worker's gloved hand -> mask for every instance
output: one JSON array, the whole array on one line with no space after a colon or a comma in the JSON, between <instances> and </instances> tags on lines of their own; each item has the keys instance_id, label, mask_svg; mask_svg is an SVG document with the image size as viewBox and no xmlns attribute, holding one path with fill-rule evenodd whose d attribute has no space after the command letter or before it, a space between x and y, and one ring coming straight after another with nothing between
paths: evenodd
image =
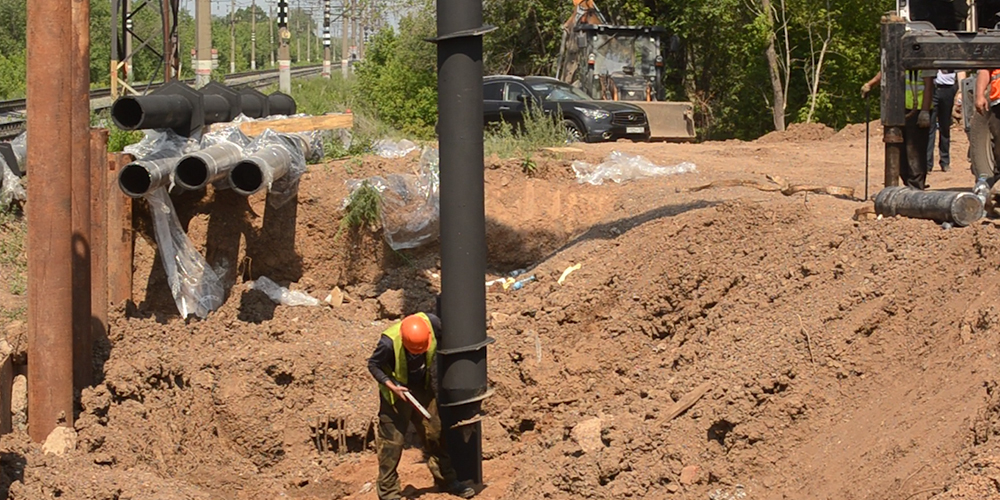
<instances>
[{"instance_id":1,"label":"worker's gloved hand","mask_svg":"<svg viewBox=\"0 0 1000 500\"><path fill-rule=\"evenodd\" d=\"M863 98L867 97L867 94L871 91L871 87L870 83L866 83L862 85L861 90L861 95Z\"/></svg>"},{"instance_id":2,"label":"worker's gloved hand","mask_svg":"<svg viewBox=\"0 0 1000 500\"><path fill-rule=\"evenodd\" d=\"M406 398L405 393L410 391L404 386L398 385L391 381L387 381L386 386L399 398L405 400Z\"/></svg>"},{"instance_id":3,"label":"worker's gloved hand","mask_svg":"<svg viewBox=\"0 0 1000 500\"><path fill-rule=\"evenodd\" d=\"M930 111L924 110L919 112L917 123L919 128L929 128L931 124L931 115Z\"/></svg>"}]
</instances>

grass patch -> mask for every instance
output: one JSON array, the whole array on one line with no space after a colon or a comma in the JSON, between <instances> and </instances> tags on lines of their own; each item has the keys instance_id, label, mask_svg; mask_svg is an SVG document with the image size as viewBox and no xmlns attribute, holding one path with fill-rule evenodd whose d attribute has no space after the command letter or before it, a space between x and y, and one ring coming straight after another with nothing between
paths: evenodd
<instances>
[{"instance_id":1,"label":"grass patch","mask_svg":"<svg viewBox=\"0 0 1000 500\"><path fill-rule=\"evenodd\" d=\"M111 119L109 110L102 110L101 112L91 112L91 127L108 128L109 132L107 151L113 153L118 152L122 152L126 146L140 142L144 137L144 132L140 130L128 131L120 129Z\"/></svg>"},{"instance_id":2,"label":"grass patch","mask_svg":"<svg viewBox=\"0 0 1000 500\"><path fill-rule=\"evenodd\" d=\"M508 124L502 124L486 129L484 137L484 149L486 156L497 155L500 159L523 158L526 172L528 174L528 165L535 165L531 158L531 153L542 148L564 145L567 139L567 133L564 127L561 112L555 116L547 115L538 108L532 108L525 116L523 124L516 130Z\"/></svg>"},{"instance_id":3,"label":"grass patch","mask_svg":"<svg viewBox=\"0 0 1000 500\"><path fill-rule=\"evenodd\" d=\"M10 293L14 295L24 295L27 287L27 262L25 250L27 227L24 217L8 211L0 211L0 269L4 273L7 279Z\"/></svg>"},{"instance_id":4,"label":"grass patch","mask_svg":"<svg viewBox=\"0 0 1000 500\"><path fill-rule=\"evenodd\" d=\"M351 193L337 235L346 230L359 230L367 227L372 229L376 228L380 221L381 201L380 194L376 188L367 181L363 181L361 185Z\"/></svg>"}]
</instances>

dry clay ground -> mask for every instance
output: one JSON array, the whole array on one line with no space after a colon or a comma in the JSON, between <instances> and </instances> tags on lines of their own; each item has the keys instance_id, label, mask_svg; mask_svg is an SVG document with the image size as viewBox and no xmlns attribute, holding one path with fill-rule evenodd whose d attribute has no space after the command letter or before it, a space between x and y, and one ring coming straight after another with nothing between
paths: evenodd
<instances>
[{"instance_id":1,"label":"dry clay ground","mask_svg":"<svg viewBox=\"0 0 1000 500\"><path fill-rule=\"evenodd\" d=\"M864 125L855 125L838 133L806 126L746 143L585 145L581 157L597 162L613 149L639 153L662 165L691 160L699 172L604 186L578 185L566 158L539 158L535 177L525 177L516 161L488 161L486 177L490 277L526 266L539 279L517 291L489 290L490 380L497 393L484 404L484 485L479 494L483 499L596 498L919 500L1000 498L1000 319L1000 226L992 220L951 231L921 219L851 220L861 201L814 194L785 195L742 186L687 192L683 189L722 179L764 180L769 173L795 183L845 185L864 192ZM436 246L394 254L371 232L337 234L346 179L415 169L417 159L366 159L310 168L296 203L278 211L219 192L175 198L192 238L214 263L226 262L232 290L224 306L204 321L177 319L143 215L136 250L134 305L117 308L108 340L100 344L102 382L83 392L77 448L65 457L45 455L20 432L0 438L0 490L11 498L148 499L376 498L371 489L376 470L369 425L379 397L364 365L380 332L402 313L430 306L440 285ZM323 299L336 286L346 297L338 307L278 307L243 282L264 275ZM434 490L418 449L406 451L400 471L408 494L429 500L448 498ZM956 129L952 172L931 174L932 188L971 185L963 133ZM332 431L319 452L313 429L345 422L343 447ZM882 149L876 132L872 147L872 187L879 186ZM24 324L4 325L11 343L23 350ZM703 393L693 406L679 413L688 395ZM558 285L564 268L582 265Z\"/></svg>"}]
</instances>

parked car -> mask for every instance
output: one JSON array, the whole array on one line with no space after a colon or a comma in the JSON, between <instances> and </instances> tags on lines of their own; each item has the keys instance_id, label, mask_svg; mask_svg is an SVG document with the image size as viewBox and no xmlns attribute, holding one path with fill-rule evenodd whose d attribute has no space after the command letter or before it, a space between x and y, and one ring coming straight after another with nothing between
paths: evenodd
<instances>
[{"instance_id":1,"label":"parked car","mask_svg":"<svg viewBox=\"0 0 1000 500\"><path fill-rule=\"evenodd\" d=\"M561 111L563 122L571 140L588 142L609 141L625 138L637 141L647 141L651 135L646 113L636 105L618 101L604 101L594 100L581 90L554 78L533 76L525 77L497 75L484 77L484 121L486 125L505 123L518 127L532 106L541 108L547 115L555 115Z\"/></svg>"}]
</instances>

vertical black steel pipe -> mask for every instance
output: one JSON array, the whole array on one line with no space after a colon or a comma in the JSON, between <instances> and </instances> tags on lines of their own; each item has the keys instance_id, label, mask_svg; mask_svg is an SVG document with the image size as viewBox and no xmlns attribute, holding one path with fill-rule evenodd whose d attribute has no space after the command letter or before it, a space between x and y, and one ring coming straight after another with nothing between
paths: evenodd
<instances>
[{"instance_id":1,"label":"vertical black steel pipe","mask_svg":"<svg viewBox=\"0 0 1000 500\"><path fill-rule=\"evenodd\" d=\"M28 346L28 393L29 435L35 441L41 443L62 420L72 426L73 412L72 246L71 179L65 172L73 162L71 121L67 119L67 110L72 108L73 94L66 90L73 88L73 72L66 69L72 67L74 43L72 17L73 0L31 0L27 5L27 111L29 115L27 163L31 165L32 182L28 182Z\"/></svg>"},{"instance_id":2,"label":"vertical black steel pipe","mask_svg":"<svg viewBox=\"0 0 1000 500\"><path fill-rule=\"evenodd\" d=\"M484 280L486 255L484 195L482 60L482 2L478 0L437 0L438 109L439 117L442 290L441 311L445 333L439 346L442 420L448 449L460 480L482 483L481 426L476 417L487 391L486 313Z\"/></svg>"},{"instance_id":3,"label":"vertical black steel pipe","mask_svg":"<svg viewBox=\"0 0 1000 500\"><path fill-rule=\"evenodd\" d=\"M898 186L900 178L900 165L904 146L903 139L903 129L905 125L905 74L902 61L902 37L905 33L905 20L891 15L882 18L881 25L881 120L884 129L883 140L885 144L885 174L884 181L885 187Z\"/></svg>"}]
</instances>

